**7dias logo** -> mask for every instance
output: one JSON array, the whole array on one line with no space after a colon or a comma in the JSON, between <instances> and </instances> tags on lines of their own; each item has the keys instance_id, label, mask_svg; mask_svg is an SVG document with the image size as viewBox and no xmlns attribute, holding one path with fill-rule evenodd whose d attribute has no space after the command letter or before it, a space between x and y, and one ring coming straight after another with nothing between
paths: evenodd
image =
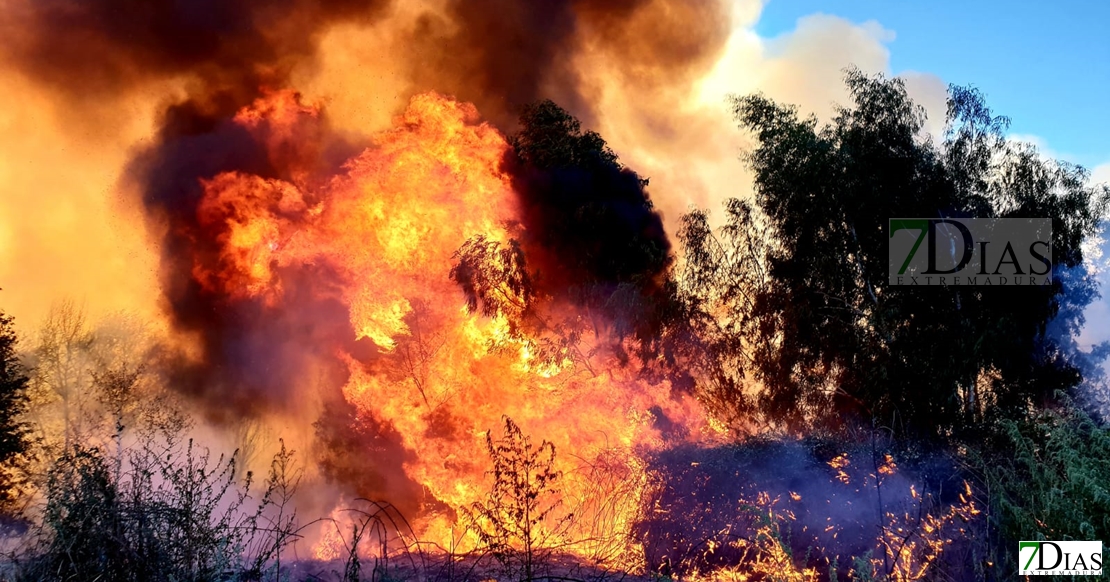
<instances>
[{"instance_id":1,"label":"7dias logo","mask_svg":"<svg viewBox=\"0 0 1110 582\"><path fill-rule=\"evenodd\" d=\"M1018 551L1020 575L1102 575L1102 541L1020 541Z\"/></svg>"},{"instance_id":2,"label":"7dias logo","mask_svg":"<svg viewBox=\"0 0 1110 582\"><path fill-rule=\"evenodd\" d=\"M889 285L954 285L1011 286L1046 285L1052 282L1051 246L1052 236L1050 219L1007 218L1002 219L950 218L898 218L889 220Z\"/></svg>"}]
</instances>

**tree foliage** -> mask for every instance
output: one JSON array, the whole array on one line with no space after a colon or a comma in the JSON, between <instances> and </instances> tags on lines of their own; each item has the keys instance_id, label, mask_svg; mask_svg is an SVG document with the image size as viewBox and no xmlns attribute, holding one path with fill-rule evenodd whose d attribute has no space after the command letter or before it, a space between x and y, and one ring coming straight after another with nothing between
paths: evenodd
<instances>
[{"instance_id":1,"label":"tree foliage","mask_svg":"<svg viewBox=\"0 0 1110 582\"><path fill-rule=\"evenodd\" d=\"M504 167L510 175L521 205L521 223L509 227L510 240L501 243L478 236L466 242L455 254L451 277L463 289L469 309L490 317L501 316L508 322L511 340L528 343L530 352L541 365L560 368L569 361L595 374L596 358L611 358L623 365L636 358L641 365L652 366L666 347L659 341L669 321L676 320L671 246L646 188L647 181L624 166L598 133L583 130L578 119L549 100L526 107L520 118L521 130L511 137Z\"/></svg>"},{"instance_id":2,"label":"tree foliage","mask_svg":"<svg viewBox=\"0 0 1110 582\"><path fill-rule=\"evenodd\" d=\"M1102 539L1110 529L1110 432L1076 407L1066 407L1059 410L1044 411L1027 420L1005 420L998 434L978 448L971 462L990 495L991 510L989 526L992 534L984 557L998 565L997 580L1011 579L1018 574L1011 558L1015 542L1022 539L1077 540Z\"/></svg>"},{"instance_id":3,"label":"tree foliage","mask_svg":"<svg viewBox=\"0 0 1110 582\"><path fill-rule=\"evenodd\" d=\"M513 171L514 185L521 194L528 243L551 250L548 260L562 272L547 272L545 277L572 285L635 283L650 287L653 278L663 273L671 260L669 243L663 231L662 222L644 188L648 182L620 164L616 155L596 132L582 130L578 120L551 101L542 101L526 108L520 118L521 130L509 139L513 153L507 166Z\"/></svg>"},{"instance_id":4,"label":"tree foliage","mask_svg":"<svg viewBox=\"0 0 1110 582\"><path fill-rule=\"evenodd\" d=\"M1076 385L1081 376L1058 342L1044 332L1053 318L1080 316L1078 310L1059 310L1071 291L1063 277L1044 287L907 287L887 285L887 219L899 217L1049 217L1053 223L1052 260L1057 269L1077 267L1083 260L1082 243L1096 232L1110 195L1108 188L1090 186L1083 168L1042 158L1033 148L1005 139L1006 119L992 115L976 89L951 88L947 129L939 143L923 132L925 112L911 101L900 78L869 77L853 69L845 77L851 100L827 125L758 94L732 99L739 126L752 132L758 145L745 157L754 173L756 207L733 201L719 236L710 230L705 212L685 216L681 238L684 244L686 301L715 334L714 345L749 355L737 361L742 373L762 384L758 395L736 393L733 398L784 427L799 427L810 422L840 425L849 419L886 426L900 434L944 438L996 414L1020 414L1048 401L1055 390Z\"/></svg>"},{"instance_id":5,"label":"tree foliage","mask_svg":"<svg viewBox=\"0 0 1110 582\"><path fill-rule=\"evenodd\" d=\"M99 449L81 444L73 446L54 462L48 474L42 523L37 535L37 544L20 570L21 580L187 580L200 581L260 579L273 574L282 551L296 536L295 513L287 506L300 478L292 464L292 453L283 446L275 456L259 500L252 499L252 475L237 483L235 455L214 460L190 440L183 448L171 443L161 447L147 446L130 451L127 472L115 474Z\"/></svg>"}]
</instances>

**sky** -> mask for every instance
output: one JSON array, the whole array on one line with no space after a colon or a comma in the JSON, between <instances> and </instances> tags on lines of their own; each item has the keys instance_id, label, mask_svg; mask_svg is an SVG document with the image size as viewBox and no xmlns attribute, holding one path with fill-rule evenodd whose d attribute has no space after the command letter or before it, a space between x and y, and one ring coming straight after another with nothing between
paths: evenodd
<instances>
[{"instance_id":1,"label":"sky","mask_svg":"<svg viewBox=\"0 0 1110 582\"><path fill-rule=\"evenodd\" d=\"M1110 2L1099 0L1065 0L1050 3L1025 0L770 0L764 7L754 28L761 36L771 38L794 31L799 18L821 12L859 23L874 21L893 34L888 44L892 72L915 71L933 73L951 84L972 84L984 92L994 112L1011 117L1013 134L1037 138L1057 156L1090 168L1110 161Z\"/></svg>"}]
</instances>

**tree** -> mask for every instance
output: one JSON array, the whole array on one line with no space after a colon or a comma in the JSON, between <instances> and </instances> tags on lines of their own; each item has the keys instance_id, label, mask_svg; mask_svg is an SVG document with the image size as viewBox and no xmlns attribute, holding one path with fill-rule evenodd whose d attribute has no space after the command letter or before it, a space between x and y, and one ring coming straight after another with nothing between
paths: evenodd
<instances>
[{"instance_id":1,"label":"tree","mask_svg":"<svg viewBox=\"0 0 1110 582\"><path fill-rule=\"evenodd\" d=\"M98 371L92 371L93 385L97 388L100 401L110 415L113 423L112 436L116 446L114 465L114 478L119 481L123 462L123 436L128 423L138 405L137 398L137 388L144 371L142 367L131 368L125 364L114 368Z\"/></svg>"},{"instance_id":2,"label":"tree","mask_svg":"<svg viewBox=\"0 0 1110 582\"><path fill-rule=\"evenodd\" d=\"M716 232L710 227L708 211L694 210L682 217L678 236L685 250L679 278L682 283L678 291L690 317L680 319L689 329L671 335L687 339L679 344L690 344L681 361L698 380L698 397L711 413L734 429L752 426L755 409L751 394L749 372L756 368L761 346L751 340L758 335L755 300L766 289L767 277L764 267L764 258L769 251L769 234L766 227L757 222L757 214L750 204L731 198L725 203L726 224Z\"/></svg>"},{"instance_id":3,"label":"tree","mask_svg":"<svg viewBox=\"0 0 1110 582\"><path fill-rule=\"evenodd\" d=\"M659 338L674 315L671 245L646 188L648 181L623 165L597 132L583 130L578 119L549 100L526 106L520 118L521 130L511 137L504 165L520 201L521 224L510 228L507 244L475 236L457 251L451 277L465 291L469 310L507 318L512 340L526 342L539 363L557 367L569 361L596 375L596 359L610 357L622 365L634 360L646 368L667 355Z\"/></svg>"},{"instance_id":4,"label":"tree","mask_svg":"<svg viewBox=\"0 0 1110 582\"><path fill-rule=\"evenodd\" d=\"M1017 575L1017 566L1010 558L1017 541L1033 535L1038 539L1098 539L1110 530L1110 432L1077 407L1062 407L1057 410L1045 411L1022 421L1003 421L999 432L978 446L970 460L976 474L984 483L992 509L988 516L988 526L995 532L986 549L987 558L997 565L996 580L1014 579Z\"/></svg>"},{"instance_id":5,"label":"tree","mask_svg":"<svg viewBox=\"0 0 1110 582\"><path fill-rule=\"evenodd\" d=\"M753 132L757 145L745 159L755 173L755 215L740 207L729 212L724 236L709 233L705 215L688 216L682 234L687 260L702 278L684 282L687 303L700 320L713 319L722 311L739 314L725 336L734 348L750 353L744 373L763 385L753 405L779 425L798 428L811 421L836 427L853 420L885 426L898 433L944 439L995 414L1017 415L1050 401L1054 391L1076 385L1081 376L1058 342L1044 332L1056 317L1075 318L1082 310L1059 308L1072 290L1063 276L1044 287L904 287L887 285L887 219L895 217L1049 217L1053 224L1052 258L1055 268L1072 268L1083 263L1082 242L1095 233L1110 196L1107 186L1089 186L1087 172L1080 167L1044 159L1031 147L1005 140L1006 119L992 115L978 90L951 87L947 129L939 145L922 132L925 111L910 100L900 78L869 77L853 69L845 75L852 106L839 108L832 122L823 125L759 94L732 99L739 126ZM759 248L743 248L747 240L761 240Z\"/></svg>"},{"instance_id":6,"label":"tree","mask_svg":"<svg viewBox=\"0 0 1110 582\"><path fill-rule=\"evenodd\" d=\"M510 138L512 153L507 164L522 202L522 215L528 229L524 233L524 243L535 256L549 250L545 266L560 270L543 273L545 277L573 292L576 285L635 284L649 290L671 262L670 244L664 233L661 218L656 212L645 188L649 182L620 164L617 156L596 132L582 130L577 119L551 101L542 101L526 108L520 118L521 130ZM589 296L579 296L580 301L589 301Z\"/></svg>"},{"instance_id":7,"label":"tree","mask_svg":"<svg viewBox=\"0 0 1110 582\"><path fill-rule=\"evenodd\" d=\"M36 414L44 412L46 402L60 402L62 443L52 443L45 433L40 440L50 450L48 454L58 453L83 437L86 430L84 414L90 395L94 393L90 388L92 381L89 371L93 364L93 347L97 339L94 331L88 326L83 308L68 300L53 304L39 331L36 345L30 355L31 366L34 371L31 385L35 392ZM36 423L43 428L47 423L41 419Z\"/></svg>"},{"instance_id":8,"label":"tree","mask_svg":"<svg viewBox=\"0 0 1110 582\"><path fill-rule=\"evenodd\" d=\"M22 418L28 406L27 388L29 380L25 370L19 360L16 348L18 339L14 329L14 319L0 311L0 506L8 507L18 494L18 486L22 480L19 476L19 467L29 448L29 429Z\"/></svg>"}]
</instances>

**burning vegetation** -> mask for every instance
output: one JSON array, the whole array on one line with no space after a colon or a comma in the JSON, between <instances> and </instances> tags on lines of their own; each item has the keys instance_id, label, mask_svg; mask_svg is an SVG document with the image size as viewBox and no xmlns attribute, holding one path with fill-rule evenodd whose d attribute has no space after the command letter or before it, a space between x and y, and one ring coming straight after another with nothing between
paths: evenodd
<instances>
[{"instance_id":1,"label":"burning vegetation","mask_svg":"<svg viewBox=\"0 0 1110 582\"><path fill-rule=\"evenodd\" d=\"M20 2L5 8L6 59L66 101L163 82L181 84L153 139L133 153L123 183L140 198L150 236L159 246L164 330L122 315L91 325L74 303L58 303L39 331L17 343L11 318L0 318L0 442L8 559L3 576L15 580L607 580L1001 580L1013 577L1016 539L1097 539L1110 529L1110 441L1102 424L1105 345L1082 351L1075 340L1084 308L1098 293L1084 246L1098 234L1110 190L1090 183L1086 172L1004 139L1005 118L993 116L976 90L950 88L946 133L932 137L901 80L847 72L848 101L827 124L759 94L731 99L735 121L755 139L744 160L754 174L754 196L683 214L670 234L647 177L626 166L589 123L598 116L572 64L582 46L619 56L643 83L704 67L726 37L709 2L440 2L389 32L412 47L411 85L387 129L358 133L338 128L325 103L298 93L297 72L314 65L321 36L336 26L392 23L400 9L384 1L146 2ZM1035 288L887 286L885 221L892 216L1051 217L1054 284Z\"/></svg>"}]
</instances>

